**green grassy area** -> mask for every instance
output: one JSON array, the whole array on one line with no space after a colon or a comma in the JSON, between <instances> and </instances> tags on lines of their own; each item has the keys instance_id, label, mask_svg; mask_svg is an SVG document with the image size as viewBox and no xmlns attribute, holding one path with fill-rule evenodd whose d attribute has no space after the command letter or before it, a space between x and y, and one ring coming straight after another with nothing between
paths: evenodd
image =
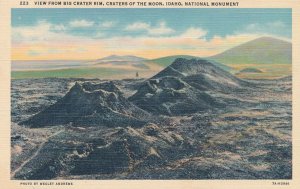
<instances>
[{"instance_id":1,"label":"green grassy area","mask_svg":"<svg viewBox=\"0 0 300 189\"><path fill-rule=\"evenodd\" d=\"M243 79L269 79L269 80L281 78L291 75L289 74L273 73L239 73L235 75L237 77Z\"/></svg>"},{"instance_id":2,"label":"green grassy area","mask_svg":"<svg viewBox=\"0 0 300 189\"><path fill-rule=\"evenodd\" d=\"M292 65L290 64L259 64L261 65L255 64L242 64L238 65L236 64L232 64L228 66L231 66L235 71L235 76L240 77L238 78L253 79L272 79L279 78L292 75ZM252 68L257 69L261 71L261 73L239 72L242 70L248 68Z\"/></svg>"},{"instance_id":3,"label":"green grassy area","mask_svg":"<svg viewBox=\"0 0 300 189\"><path fill-rule=\"evenodd\" d=\"M45 70L25 71L12 71L11 78L14 79L35 78L46 78L50 77L61 78L70 78L74 77L81 78L79 77L86 78L109 78L113 76L125 74L123 70L119 69L101 68L75 68L77 69L71 68L73 69L67 69L49 70Z\"/></svg>"},{"instance_id":4,"label":"green grassy area","mask_svg":"<svg viewBox=\"0 0 300 189\"><path fill-rule=\"evenodd\" d=\"M38 78L90 78L111 79L120 79L125 76L130 77L130 76L135 77L135 72L131 71L113 68L98 68L93 67L89 68L79 68L51 70L22 71L12 71L12 79ZM273 65L266 64L260 64L262 65L254 64L229 64L229 65L221 68L225 69L240 78L251 79L270 79L288 76L292 74L292 68L291 64L271 64ZM258 69L262 71L262 73L239 73L239 71L249 67ZM141 76L146 77L144 78L150 77L146 73L140 72Z\"/></svg>"}]
</instances>

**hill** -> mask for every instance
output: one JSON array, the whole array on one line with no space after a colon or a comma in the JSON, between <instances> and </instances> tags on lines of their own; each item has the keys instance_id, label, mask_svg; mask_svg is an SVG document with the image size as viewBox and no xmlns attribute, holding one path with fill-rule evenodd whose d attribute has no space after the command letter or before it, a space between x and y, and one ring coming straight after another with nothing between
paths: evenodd
<instances>
[{"instance_id":1,"label":"hill","mask_svg":"<svg viewBox=\"0 0 300 189\"><path fill-rule=\"evenodd\" d=\"M31 117L20 124L32 126L33 127L42 127L66 124L92 126L122 126L130 125L134 126L143 124L145 122L138 119L141 118L145 119L148 115L148 114L135 106L124 97L120 91L114 84L113 82L108 82L97 84L87 82L82 84L76 83L63 98L39 113Z\"/></svg>"},{"instance_id":2,"label":"hill","mask_svg":"<svg viewBox=\"0 0 300 189\"><path fill-rule=\"evenodd\" d=\"M226 65L231 64L291 64L292 60L292 44L288 42L281 40L269 37L263 37L250 41L228 50L215 56L209 57L210 59L215 60L221 62Z\"/></svg>"},{"instance_id":3,"label":"hill","mask_svg":"<svg viewBox=\"0 0 300 189\"><path fill-rule=\"evenodd\" d=\"M142 61L148 60L144 58L131 55L120 56L116 55L111 55L97 60L95 61L99 62L103 62L118 61L129 61L133 62Z\"/></svg>"},{"instance_id":4,"label":"hill","mask_svg":"<svg viewBox=\"0 0 300 189\"><path fill-rule=\"evenodd\" d=\"M231 93L246 84L245 82L233 76L229 73L216 66L208 60L202 59L190 59L178 58L169 66L144 83L133 96L128 99L142 109L155 114L176 115L184 115L201 111L214 109L215 108L222 107L224 101L222 102L215 98L212 94L219 93Z\"/></svg>"},{"instance_id":5,"label":"hill","mask_svg":"<svg viewBox=\"0 0 300 189\"><path fill-rule=\"evenodd\" d=\"M193 56L187 55L176 55L172 56L162 57L160 58L148 60L148 62L154 63L164 68L172 64L175 60L179 58L190 59L199 59L200 57ZM230 67L213 60L210 60L211 63L223 69L223 70L230 71L233 69Z\"/></svg>"}]
</instances>

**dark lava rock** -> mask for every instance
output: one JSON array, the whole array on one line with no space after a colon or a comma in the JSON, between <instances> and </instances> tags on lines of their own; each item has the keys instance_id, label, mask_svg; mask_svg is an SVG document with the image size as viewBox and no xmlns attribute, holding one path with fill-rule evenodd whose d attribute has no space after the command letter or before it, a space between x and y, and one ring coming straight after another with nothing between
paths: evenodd
<instances>
[{"instance_id":1,"label":"dark lava rock","mask_svg":"<svg viewBox=\"0 0 300 189\"><path fill-rule=\"evenodd\" d=\"M217 107L221 106L221 103L205 92L203 92L191 86L187 83L183 81L179 78L166 76L162 78L149 80L142 86L140 88L137 93L130 97L129 100L131 101L139 107L154 114L175 115L184 115Z\"/></svg>"},{"instance_id":2,"label":"dark lava rock","mask_svg":"<svg viewBox=\"0 0 300 189\"><path fill-rule=\"evenodd\" d=\"M217 108L224 107L224 102L211 95L220 93L225 94L231 94L250 84L248 82L241 80L228 73L207 60L203 59L193 59L189 60L181 58L177 58L171 65L150 79L144 82L133 96L129 97L130 102L131 101L139 107L154 114L161 114L173 116L176 115L187 115L192 113L210 110Z\"/></svg>"},{"instance_id":3,"label":"dark lava rock","mask_svg":"<svg viewBox=\"0 0 300 189\"><path fill-rule=\"evenodd\" d=\"M111 174L113 173L126 171L130 165L130 154L128 154L126 141L116 141L111 144L107 146L100 148L95 148L89 155L89 156L83 159L79 159L76 161L74 161L75 167L72 171L71 173L75 175L90 174L96 174L94 173L103 174Z\"/></svg>"},{"instance_id":4,"label":"dark lava rock","mask_svg":"<svg viewBox=\"0 0 300 189\"><path fill-rule=\"evenodd\" d=\"M152 124L148 125L148 126L144 128L144 133L149 136L158 136L159 132L159 130L158 126L154 124Z\"/></svg>"},{"instance_id":5,"label":"dark lava rock","mask_svg":"<svg viewBox=\"0 0 300 189\"><path fill-rule=\"evenodd\" d=\"M15 134L11 136L11 141L15 141L13 142L18 141L27 141L28 139L25 135L21 134Z\"/></svg>"},{"instance_id":6,"label":"dark lava rock","mask_svg":"<svg viewBox=\"0 0 300 189\"><path fill-rule=\"evenodd\" d=\"M167 76L173 76L177 78L180 78L192 86L196 84L201 85L207 89L216 89L223 90L231 88L235 88L240 87L240 85L246 84L246 82L239 79L234 76L228 72L218 67L208 60L202 59L190 59L190 60L182 58L178 58L169 66L165 69L160 72L151 79L161 78Z\"/></svg>"},{"instance_id":7,"label":"dark lava rock","mask_svg":"<svg viewBox=\"0 0 300 189\"><path fill-rule=\"evenodd\" d=\"M166 164L168 159L177 158L184 155L183 151L187 149L185 145L178 145L178 141L184 142L181 136L175 133L166 132L155 124L149 124L144 127L135 129L130 127L121 128L109 137L113 139L109 144L102 146L95 146L89 154L85 157L74 160L74 168L71 172L72 175L108 174L124 173L129 173L138 169L144 170L145 168L156 167ZM180 152L177 156L173 155L174 152Z\"/></svg>"},{"instance_id":8,"label":"dark lava rock","mask_svg":"<svg viewBox=\"0 0 300 189\"><path fill-rule=\"evenodd\" d=\"M19 180L42 180L51 179L57 176L62 168L62 166L59 160L61 156L67 152L65 148L62 148L62 146L58 146L58 144L53 142L47 142L40 151L39 155L35 157L26 164L20 171L16 173L15 178Z\"/></svg>"},{"instance_id":9,"label":"dark lava rock","mask_svg":"<svg viewBox=\"0 0 300 189\"><path fill-rule=\"evenodd\" d=\"M54 104L37 114L29 118L28 120L21 122L21 124L28 125L32 127L42 127L55 125L70 124L84 126L129 126L127 125L138 126L145 123L141 119L146 119L149 114L134 105L125 98L122 95L121 91L115 86L113 82L108 82L95 84L87 82L82 84L76 83L63 98L59 100Z\"/></svg>"}]
</instances>

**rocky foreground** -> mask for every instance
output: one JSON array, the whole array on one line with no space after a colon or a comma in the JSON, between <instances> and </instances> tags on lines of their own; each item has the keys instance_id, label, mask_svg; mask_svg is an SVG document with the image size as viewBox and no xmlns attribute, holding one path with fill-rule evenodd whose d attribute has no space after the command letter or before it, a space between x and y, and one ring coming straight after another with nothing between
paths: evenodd
<instances>
[{"instance_id":1,"label":"rocky foreground","mask_svg":"<svg viewBox=\"0 0 300 189\"><path fill-rule=\"evenodd\" d=\"M150 79L144 80L122 80L110 81L82 79L42 79L12 80L12 144L11 175L12 179L289 179L292 175L291 116L292 110L290 77L273 81L243 81L203 59L195 60L177 59L174 63Z\"/></svg>"}]
</instances>

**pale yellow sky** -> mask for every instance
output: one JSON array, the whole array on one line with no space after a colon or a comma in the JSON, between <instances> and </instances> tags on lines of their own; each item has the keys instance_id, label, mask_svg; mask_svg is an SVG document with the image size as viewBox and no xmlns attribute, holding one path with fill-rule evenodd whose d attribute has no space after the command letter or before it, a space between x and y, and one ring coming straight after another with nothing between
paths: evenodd
<instances>
[{"instance_id":1,"label":"pale yellow sky","mask_svg":"<svg viewBox=\"0 0 300 189\"><path fill-rule=\"evenodd\" d=\"M63 39L59 38L51 38L47 41L43 40L35 42L26 42L13 44L12 53L12 59L15 60L85 60L97 59L114 54L117 55L134 55L150 59L155 58L173 55L190 55L202 57L208 57L222 52L228 49L243 43L254 39L260 37L259 35L236 35L234 36L228 36L224 38L219 37L215 37L209 41L199 38L181 36L171 37L162 37L158 38L148 37L143 37L135 38L131 37L91 40L87 38L80 38L72 39L74 36L67 36Z\"/></svg>"}]
</instances>

